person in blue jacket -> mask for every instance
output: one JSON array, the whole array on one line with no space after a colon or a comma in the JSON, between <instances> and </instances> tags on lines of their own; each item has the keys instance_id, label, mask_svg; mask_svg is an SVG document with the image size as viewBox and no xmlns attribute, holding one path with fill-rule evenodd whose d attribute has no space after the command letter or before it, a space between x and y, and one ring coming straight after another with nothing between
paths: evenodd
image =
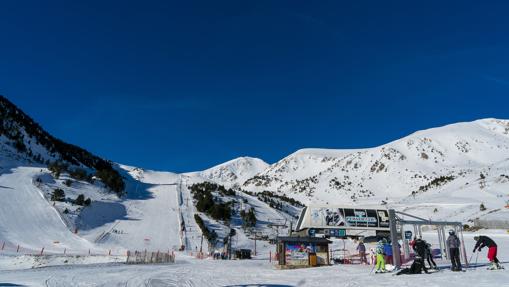
<instances>
[{"instance_id":1,"label":"person in blue jacket","mask_svg":"<svg viewBox=\"0 0 509 287\"><path fill-rule=\"evenodd\" d=\"M383 248L384 248L385 260L385 264L389 264L393 265L393 259L392 244L389 242L385 242Z\"/></svg>"}]
</instances>

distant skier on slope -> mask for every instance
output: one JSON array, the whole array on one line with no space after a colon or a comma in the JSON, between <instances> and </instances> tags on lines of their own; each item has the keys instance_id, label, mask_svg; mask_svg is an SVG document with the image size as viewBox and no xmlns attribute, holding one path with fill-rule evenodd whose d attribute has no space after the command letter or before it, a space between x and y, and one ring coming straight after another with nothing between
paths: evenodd
<instances>
[{"instance_id":1,"label":"distant skier on slope","mask_svg":"<svg viewBox=\"0 0 509 287\"><path fill-rule=\"evenodd\" d=\"M454 271L462 271L461 261L460 260L460 253L459 249L461 244L459 239L456 235L454 230L450 229L452 230L449 230L449 236L447 240L447 245L449 248L451 261L452 265L451 270Z\"/></svg>"},{"instance_id":2,"label":"distant skier on slope","mask_svg":"<svg viewBox=\"0 0 509 287\"><path fill-rule=\"evenodd\" d=\"M483 247L488 247L488 252L487 256L491 264L489 268L487 269L493 270L500 269L504 268L499 264L499 261L497 257L497 244L490 238L486 236L475 236L474 239L477 242L473 250L473 253L475 253L477 249L480 253Z\"/></svg>"}]
</instances>

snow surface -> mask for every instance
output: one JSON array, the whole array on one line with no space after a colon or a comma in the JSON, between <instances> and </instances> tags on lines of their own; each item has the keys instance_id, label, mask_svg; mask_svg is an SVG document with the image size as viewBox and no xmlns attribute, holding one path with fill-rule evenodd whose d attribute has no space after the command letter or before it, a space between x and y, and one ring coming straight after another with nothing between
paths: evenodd
<instances>
[{"instance_id":1,"label":"snow surface","mask_svg":"<svg viewBox=\"0 0 509 287\"><path fill-rule=\"evenodd\" d=\"M73 233L69 230L57 211L50 205L41 192L33 183L34 178L40 173L40 168L26 167L19 167L0 174L0 196L1 200L0 217L0 242L6 242L11 245L20 245L24 248L30 250L40 250L44 247L48 251L54 251L61 252L64 248L80 251L84 253L96 248L93 244Z\"/></svg>"}]
</instances>

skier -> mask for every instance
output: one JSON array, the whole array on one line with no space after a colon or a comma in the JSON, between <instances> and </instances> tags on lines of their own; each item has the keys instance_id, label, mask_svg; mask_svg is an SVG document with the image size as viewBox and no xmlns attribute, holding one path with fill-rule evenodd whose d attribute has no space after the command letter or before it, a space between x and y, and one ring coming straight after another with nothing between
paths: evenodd
<instances>
[{"instance_id":1,"label":"skier","mask_svg":"<svg viewBox=\"0 0 509 287\"><path fill-rule=\"evenodd\" d=\"M423 258L417 255L414 260L414 261L410 267L411 268L406 268L399 271L396 275L409 274L420 274L424 271L427 275L428 273L428 272L425 266Z\"/></svg>"},{"instance_id":2,"label":"skier","mask_svg":"<svg viewBox=\"0 0 509 287\"><path fill-rule=\"evenodd\" d=\"M390 242L386 242L384 245L385 261L386 264L393 264L393 260L392 245Z\"/></svg>"},{"instance_id":3,"label":"skier","mask_svg":"<svg viewBox=\"0 0 509 287\"><path fill-rule=\"evenodd\" d=\"M425 256L427 257L425 257L430 267L430 269L436 269L437 267L437 266L433 258L433 256L431 248L431 244L427 243L426 242L426 247Z\"/></svg>"},{"instance_id":4,"label":"skier","mask_svg":"<svg viewBox=\"0 0 509 287\"><path fill-rule=\"evenodd\" d=\"M370 263L371 265L375 265L376 263L376 252L374 248L370 248Z\"/></svg>"},{"instance_id":5,"label":"skier","mask_svg":"<svg viewBox=\"0 0 509 287\"><path fill-rule=\"evenodd\" d=\"M473 253L475 253L477 249L480 252L483 247L488 247L488 252L487 256L491 264L489 268L487 269L492 270L500 269L504 268L499 264L499 261L497 257L497 244L490 238L486 236L475 236L474 239L477 242L473 250Z\"/></svg>"},{"instance_id":6,"label":"skier","mask_svg":"<svg viewBox=\"0 0 509 287\"><path fill-rule=\"evenodd\" d=\"M366 248L364 244L362 239L361 239L358 244L357 248L356 248L359 253L361 263L368 264L367 262L366 255Z\"/></svg>"},{"instance_id":7,"label":"skier","mask_svg":"<svg viewBox=\"0 0 509 287\"><path fill-rule=\"evenodd\" d=\"M409 246L412 247L413 250L415 250L415 243L417 239L416 235L415 237L414 235L413 241L412 239L409 243Z\"/></svg>"},{"instance_id":8,"label":"skier","mask_svg":"<svg viewBox=\"0 0 509 287\"><path fill-rule=\"evenodd\" d=\"M376 272L374 273L385 273L386 271L385 267L384 252L384 244L387 242L385 238L382 240L381 240L377 243L376 250Z\"/></svg>"},{"instance_id":9,"label":"skier","mask_svg":"<svg viewBox=\"0 0 509 287\"><path fill-rule=\"evenodd\" d=\"M450 231L449 229L449 236L447 240L447 244L449 248L451 261L452 265L451 270L454 271L462 271L462 269L459 252L460 245L460 241L458 237L456 236L455 231L451 229Z\"/></svg>"},{"instance_id":10,"label":"skier","mask_svg":"<svg viewBox=\"0 0 509 287\"><path fill-rule=\"evenodd\" d=\"M426 241L425 241L420 237L414 241L413 248L414 252L422 258L425 258L426 248Z\"/></svg>"}]
</instances>

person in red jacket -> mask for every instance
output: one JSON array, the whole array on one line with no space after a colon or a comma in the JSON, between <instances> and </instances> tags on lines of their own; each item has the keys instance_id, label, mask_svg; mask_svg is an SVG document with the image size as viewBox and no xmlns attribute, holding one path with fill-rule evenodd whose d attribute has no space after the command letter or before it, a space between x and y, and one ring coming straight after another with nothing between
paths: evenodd
<instances>
[{"instance_id":1,"label":"person in red jacket","mask_svg":"<svg viewBox=\"0 0 509 287\"><path fill-rule=\"evenodd\" d=\"M477 242L474 248L473 252L475 253L477 249L479 252L484 247L488 247L488 254L487 256L491 264L491 266L487 269L493 270L497 269L501 269L503 268L499 263L499 261L497 257L497 244L490 238L486 236L475 236L474 239Z\"/></svg>"}]
</instances>

